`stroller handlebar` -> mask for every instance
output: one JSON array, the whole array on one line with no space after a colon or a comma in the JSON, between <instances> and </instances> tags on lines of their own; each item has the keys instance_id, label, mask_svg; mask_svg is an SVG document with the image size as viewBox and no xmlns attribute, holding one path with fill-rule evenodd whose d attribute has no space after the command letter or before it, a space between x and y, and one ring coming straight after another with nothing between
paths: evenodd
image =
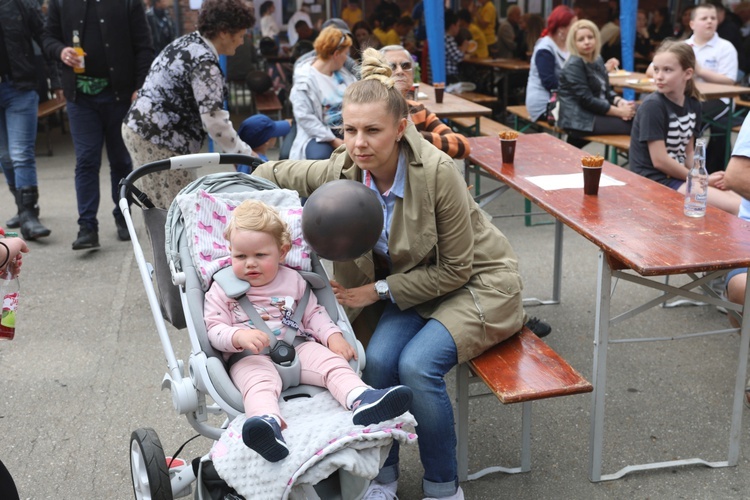
<instances>
[{"instance_id":1,"label":"stroller handlebar","mask_svg":"<svg viewBox=\"0 0 750 500\"><path fill-rule=\"evenodd\" d=\"M144 202L146 206L152 205L148 199L142 200L145 195L135 188L134 182L142 177L152 173L168 170L189 169L194 169L202 167L223 164L240 164L249 165L252 170L263 162L260 158L248 155L240 154L201 153L201 154L183 155L153 162L144 165L134 170L124 179L120 182L120 199L128 198L130 191L135 191L140 201Z\"/></svg>"}]
</instances>

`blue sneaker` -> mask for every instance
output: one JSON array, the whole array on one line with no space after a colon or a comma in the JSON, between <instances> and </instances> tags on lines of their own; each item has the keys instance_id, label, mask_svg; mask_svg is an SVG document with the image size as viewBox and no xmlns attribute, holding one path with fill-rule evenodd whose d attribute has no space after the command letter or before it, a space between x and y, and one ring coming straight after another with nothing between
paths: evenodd
<instances>
[{"instance_id":1,"label":"blue sneaker","mask_svg":"<svg viewBox=\"0 0 750 500\"><path fill-rule=\"evenodd\" d=\"M243 425L242 434L243 441L246 446L259 454L266 460L270 462L277 462L283 459L289 455L289 449L282 436L280 427L276 419L269 415L257 417L252 417L246 420Z\"/></svg>"},{"instance_id":2,"label":"blue sneaker","mask_svg":"<svg viewBox=\"0 0 750 500\"><path fill-rule=\"evenodd\" d=\"M402 385L382 389L370 389L366 390L356 399L352 405L352 417L354 425L368 425L392 419L404 413L409 410L412 399L412 393L411 389Z\"/></svg>"}]
</instances>

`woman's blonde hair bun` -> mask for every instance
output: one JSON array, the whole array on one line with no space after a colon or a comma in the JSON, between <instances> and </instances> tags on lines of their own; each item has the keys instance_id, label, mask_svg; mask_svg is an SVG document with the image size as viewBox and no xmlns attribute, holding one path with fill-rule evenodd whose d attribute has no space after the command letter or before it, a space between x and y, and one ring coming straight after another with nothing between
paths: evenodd
<instances>
[{"instance_id":1,"label":"woman's blonde hair bun","mask_svg":"<svg viewBox=\"0 0 750 500\"><path fill-rule=\"evenodd\" d=\"M377 80L389 89L393 88L395 82L392 77L392 70L384 55L374 48L368 48L362 53L361 74L362 80Z\"/></svg>"}]
</instances>

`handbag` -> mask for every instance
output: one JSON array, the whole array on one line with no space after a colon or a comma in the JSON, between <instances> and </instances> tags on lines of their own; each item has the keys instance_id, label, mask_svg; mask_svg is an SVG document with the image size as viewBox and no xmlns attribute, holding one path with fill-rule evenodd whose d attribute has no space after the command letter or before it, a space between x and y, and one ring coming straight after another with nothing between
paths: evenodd
<instances>
[{"instance_id":1,"label":"handbag","mask_svg":"<svg viewBox=\"0 0 750 500\"><path fill-rule=\"evenodd\" d=\"M545 114L546 120L549 125L554 126L557 122L559 118L559 102L557 98L557 90L552 90L550 98L546 106L546 110Z\"/></svg>"}]
</instances>

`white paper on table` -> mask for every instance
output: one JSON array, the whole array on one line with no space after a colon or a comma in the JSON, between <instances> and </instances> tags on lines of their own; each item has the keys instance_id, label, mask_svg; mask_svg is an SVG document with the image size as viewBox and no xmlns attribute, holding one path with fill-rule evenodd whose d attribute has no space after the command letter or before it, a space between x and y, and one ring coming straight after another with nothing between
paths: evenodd
<instances>
[{"instance_id":1,"label":"white paper on table","mask_svg":"<svg viewBox=\"0 0 750 500\"><path fill-rule=\"evenodd\" d=\"M526 177L526 179L544 190L555 190L573 188L583 189L583 173L552 175L547 175ZM614 186L623 186L625 183L603 174L601 174L599 187Z\"/></svg>"},{"instance_id":2,"label":"white paper on table","mask_svg":"<svg viewBox=\"0 0 750 500\"><path fill-rule=\"evenodd\" d=\"M417 100L426 100L428 99L428 95L426 93L419 91L417 96Z\"/></svg>"}]
</instances>

